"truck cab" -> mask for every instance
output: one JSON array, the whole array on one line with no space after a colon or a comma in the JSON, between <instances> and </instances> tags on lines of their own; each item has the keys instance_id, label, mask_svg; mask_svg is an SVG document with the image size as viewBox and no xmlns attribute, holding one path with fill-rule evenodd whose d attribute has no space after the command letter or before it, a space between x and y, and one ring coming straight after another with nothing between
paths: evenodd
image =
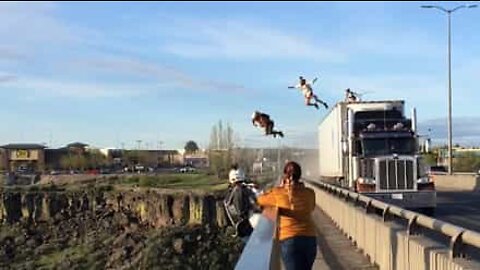
<instances>
[{"instance_id":1,"label":"truck cab","mask_svg":"<svg viewBox=\"0 0 480 270\"><path fill-rule=\"evenodd\" d=\"M416 114L414 109L410 120L404 115L404 101L370 101L366 102L339 102L326 117L319 127L320 138L320 175L323 180L334 180L337 184L375 198L407 208L424 208L431 213L436 205L436 195L433 182L427 177L417 145L418 137L416 133ZM329 162L325 160L328 155L335 157L338 162Z\"/></svg>"}]
</instances>

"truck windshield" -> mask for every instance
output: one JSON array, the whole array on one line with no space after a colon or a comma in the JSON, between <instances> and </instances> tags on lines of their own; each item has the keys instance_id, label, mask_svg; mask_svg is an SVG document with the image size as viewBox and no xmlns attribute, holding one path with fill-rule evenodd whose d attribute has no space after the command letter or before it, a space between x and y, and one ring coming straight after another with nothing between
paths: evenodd
<instances>
[{"instance_id":1,"label":"truck windshield","mask_svg":"<svg viewBox=\"0 0 480 270\"><path fill-rule=\"evenodd\" d=\"M363 145L363 154L366 156L387 155L392 154L415 154L415 141L411 138L376 138L374 139L364 139L362 143Z\"/></svg>"}]
</instances>

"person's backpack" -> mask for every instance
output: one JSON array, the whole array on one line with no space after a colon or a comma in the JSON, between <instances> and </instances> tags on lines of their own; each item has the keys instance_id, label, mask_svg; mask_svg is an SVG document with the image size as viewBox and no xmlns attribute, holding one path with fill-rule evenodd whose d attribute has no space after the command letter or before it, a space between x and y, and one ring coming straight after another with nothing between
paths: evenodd
<instances>
[{"instance_id":1,"label":"person's backpack","mask_svg":"<svg viewBox=\"0 0 480 270\"><path fill-rule=\"evenodd\" d=\"M236 231L235 235L241 238L248 236L252 233L253 229L247 215L247 217L242 216L242 213L247 209L238 209L238 206L234 202L234 197L236 192L240 192L244 193L243 188L237 187L235 187L230 190L226 197L224 201L224 205L228 218L233 226L234 226ZM243 193L242 196L246 196ZM249 198L244 198L247 199Z\"/></svg>"},{"instance_id":2,"label":"person's backpack","mask_svg":"<svg viewBox=\"0 0 480 270\"><path fill-rule=\"evenodd\" d=\"M228 218L232 225L234 225L240 221L240 209L237 209L237 208L233 202L234 192L234 188L231 188L228 192L226 196L224 201L224 205L227 215Z\"/></svg>"},{"instance_id":3,"label":"person's backpack","mask_svg":"<svg viewBox=\"0 0 480 270\"><path fill-rule=\"evenodd\" d=\"M250 219L242 219L236 224L235 225L236 232L235 236L237 236L241 238L246 237L251 235L253 231L253 228L249 220Z\"/></svg>"}]
</instances>

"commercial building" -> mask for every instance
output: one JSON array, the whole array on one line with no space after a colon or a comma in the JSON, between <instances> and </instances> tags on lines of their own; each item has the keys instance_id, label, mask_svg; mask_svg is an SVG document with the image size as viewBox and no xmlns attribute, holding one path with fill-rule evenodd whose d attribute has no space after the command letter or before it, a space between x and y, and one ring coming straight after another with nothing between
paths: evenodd
<instances>
[{"instance_id":1,"label":"commercial building","mask_svg":"<svg viewBox=\"0 0 480 270\"><path fill-rule=\"evenodd\" d=\"M9 144L0 146L0 168L6 171L23 172L34 172L43 171L45 167L45 146L38 144Z\"/></svg>"}]
</instances>

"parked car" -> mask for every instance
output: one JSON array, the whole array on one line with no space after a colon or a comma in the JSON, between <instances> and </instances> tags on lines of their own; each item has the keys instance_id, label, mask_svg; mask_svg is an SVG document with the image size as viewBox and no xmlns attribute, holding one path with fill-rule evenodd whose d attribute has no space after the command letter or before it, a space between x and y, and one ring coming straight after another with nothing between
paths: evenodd
<instances>
[{"instance_id":1,"label":"parked car","mask_svg":"<svg viewBox=\"0 0 480 270\"><path fill-rule=\"evenodd\" d=\"M98 175L99 174L99 170L97 169L90 169L92 170L88 170L87 173L87 174L92 175Z\"/></svg>"},{"instance_id":2,"label":"parked car","mask_svg":"<svg viewBox=\"0 0 480 270\"><path fill-rule=\"evenodd\" d=\"M447 168L444 166L431 166L427 169L427 173L430 175L433 174L444 174L448 172Z\"/></svg>"},{"instance_id":3,"label":"parked car","mask_svg":"<svg viewBox=\"0 0 480 270\"><path fill-rule=\"evenodd\" d=\"M112 172L112 170L108 168L101 168L100 170L100 174L111 174Z\"/></svg>"},{"instance_id":4,"label":"parked car","mask_svg":"<svg viewBox=\"0 0 480 270\"><path fill-rule=\"evenodd\" d=\"M146 169L144 165L138 164L134 166L134 171L139 173L141 172L145 172Z\"/></svg>"},{"instance_id":5,"label":"parked car","mask_svg":"<svg viewBox=\"0 0 480 270\"><path fill-rule=\"evenodd\" d=\"M53 170L51 172L50 170L50 175L60 175L61 173L61 171Z\"/></svg>"},{"instance_id":6,"label":"parked car","mask_svg":"<svg viewBox=\"0 0 480 270\"><path fill-rule=\"evenodd\" d=\"M191 173L196 172L196 169L192 167L183 167L179 169L179 172L182 173Z\"/></svg>"},{"instance_id":7,"label":"parked car","mask_svg":"<svg viewBox=\"0 0 480 270\"><path fill-rule=\"evenodd\" d=\"M18 174L32 174L34 173L33 169L27 167L21 166L17 168L15 172Z\"/></svg>"}]
</instances>

